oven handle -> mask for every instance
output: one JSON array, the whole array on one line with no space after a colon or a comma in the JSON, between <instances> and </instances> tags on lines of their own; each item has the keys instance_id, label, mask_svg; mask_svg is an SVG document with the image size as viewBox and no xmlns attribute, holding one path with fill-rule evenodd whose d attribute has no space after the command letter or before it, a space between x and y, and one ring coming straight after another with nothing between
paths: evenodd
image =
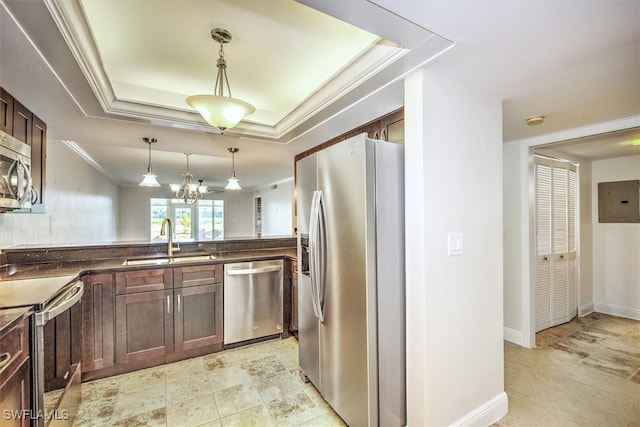
<instances>
[{"instance_id":1,"label":"oven handle","mask_svg":"<svg viewBox=\"0 0 640 427\"><path fill-rule=\"evenodd\" d=\"M41 312L36 313L36 325L41 326L65 311L79 301L83 295L84 287L82 281L78 280L71 285L66 291L52 302L51 306Z\"/></svg>"}]
</instances>

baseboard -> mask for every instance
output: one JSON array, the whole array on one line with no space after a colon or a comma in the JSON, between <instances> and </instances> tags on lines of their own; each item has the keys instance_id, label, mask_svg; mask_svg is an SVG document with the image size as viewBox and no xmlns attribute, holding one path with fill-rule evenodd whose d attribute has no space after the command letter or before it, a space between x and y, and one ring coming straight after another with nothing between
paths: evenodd
<instances>
[{"instance_id":1,"label":"baseboard","mask_svg":"<svg viewBox=\"0 0 640 427\"><path fill-rule=\"evenodd\" d=\"M521 331L517 331L506 327L503 327L503 336L504 340L511 342L520 346L524 346L523 343L523 336Z\"/></svg>"},{"instance_id":2,"label":"baseboard","mask_svg":"<svg viewBox=\"0 0 640 427\"><path fill-rule=\"evenodd\" d=\"M488 426L493 424L506 415L508 411L508 395L504 392L501 393L462 418L453 423L452 426Z\"/></svg>"},{"instance_id":3,"label":"baseboard","mask_svg":"<svg viewBox=\"0 0 640 427\"><path fill-rule=\"evenodd\" d=\"M595 311L593 301L588 303L580 306L578 315L581 317L585 316Z\"/></svg>"},{"instance_id":4,"label":"baseboard","mask_svg":"<svg viewBox=\"0 0 640 427\"><path fill-rule=\"evenodd\" d=\"M640 320L640 309L631 308L609 304L597 303L597 301L594 305L594 311L601 313L627 318L635 320Z\"/></svg>"}]
</instances>

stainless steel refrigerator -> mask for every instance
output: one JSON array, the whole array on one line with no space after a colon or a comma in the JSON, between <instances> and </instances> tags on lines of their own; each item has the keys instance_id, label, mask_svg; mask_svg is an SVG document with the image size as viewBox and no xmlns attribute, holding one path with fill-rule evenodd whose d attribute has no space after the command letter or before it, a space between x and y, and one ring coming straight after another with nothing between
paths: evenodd
<instances>
[{"instance_id":1,"label":"stainless steel refrigerator","mask_svg":"<svg viewBox=\"0 0 640 427\"><path fill-rule=\"evenodd\" d=\"M404 211L404 150L402 145L367 138L364 133L320 151L298 161L296 168L299 276L298 280L299 362L302 373L312 382L325 399L350 427L406 425L405 374Z\"/></svg>"}]
</instances>

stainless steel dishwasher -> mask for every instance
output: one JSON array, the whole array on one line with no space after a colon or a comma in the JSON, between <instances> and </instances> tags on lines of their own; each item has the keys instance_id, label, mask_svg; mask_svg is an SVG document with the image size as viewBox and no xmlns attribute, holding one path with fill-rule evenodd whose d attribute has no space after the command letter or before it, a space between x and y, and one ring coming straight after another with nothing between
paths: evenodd
<instances>
[{"instance_id":1,"label":"stainless steel dishwasher","mask_svg":"<svg viewBox=\"0 0 640 427\"><path fill-rule=\"evenodd\" d=\"M281 334L283 326L283 260L261 261L224 264L224 346L231 344Z\"/></svg>"}]
</instances>

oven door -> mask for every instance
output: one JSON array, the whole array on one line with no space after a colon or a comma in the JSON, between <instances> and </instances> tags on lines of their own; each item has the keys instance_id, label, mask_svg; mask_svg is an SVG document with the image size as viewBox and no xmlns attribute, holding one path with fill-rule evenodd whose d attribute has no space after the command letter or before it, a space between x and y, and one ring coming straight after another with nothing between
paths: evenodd
<instances>
[{"instance_id":1,"label":"oven door","mask_svg":"<svg viewBox=\"0 0 640 427\"><path fill-rule=\"evenodd\" d=\"M81 374L81 298L83 294L83 285L80 280L66 286L58 297L42 311L35 313L35 341L34 376L35 382L34 393L35 425L42 426L71 425L81 400L80 388Z\"/></svg>"}]
</instances>

